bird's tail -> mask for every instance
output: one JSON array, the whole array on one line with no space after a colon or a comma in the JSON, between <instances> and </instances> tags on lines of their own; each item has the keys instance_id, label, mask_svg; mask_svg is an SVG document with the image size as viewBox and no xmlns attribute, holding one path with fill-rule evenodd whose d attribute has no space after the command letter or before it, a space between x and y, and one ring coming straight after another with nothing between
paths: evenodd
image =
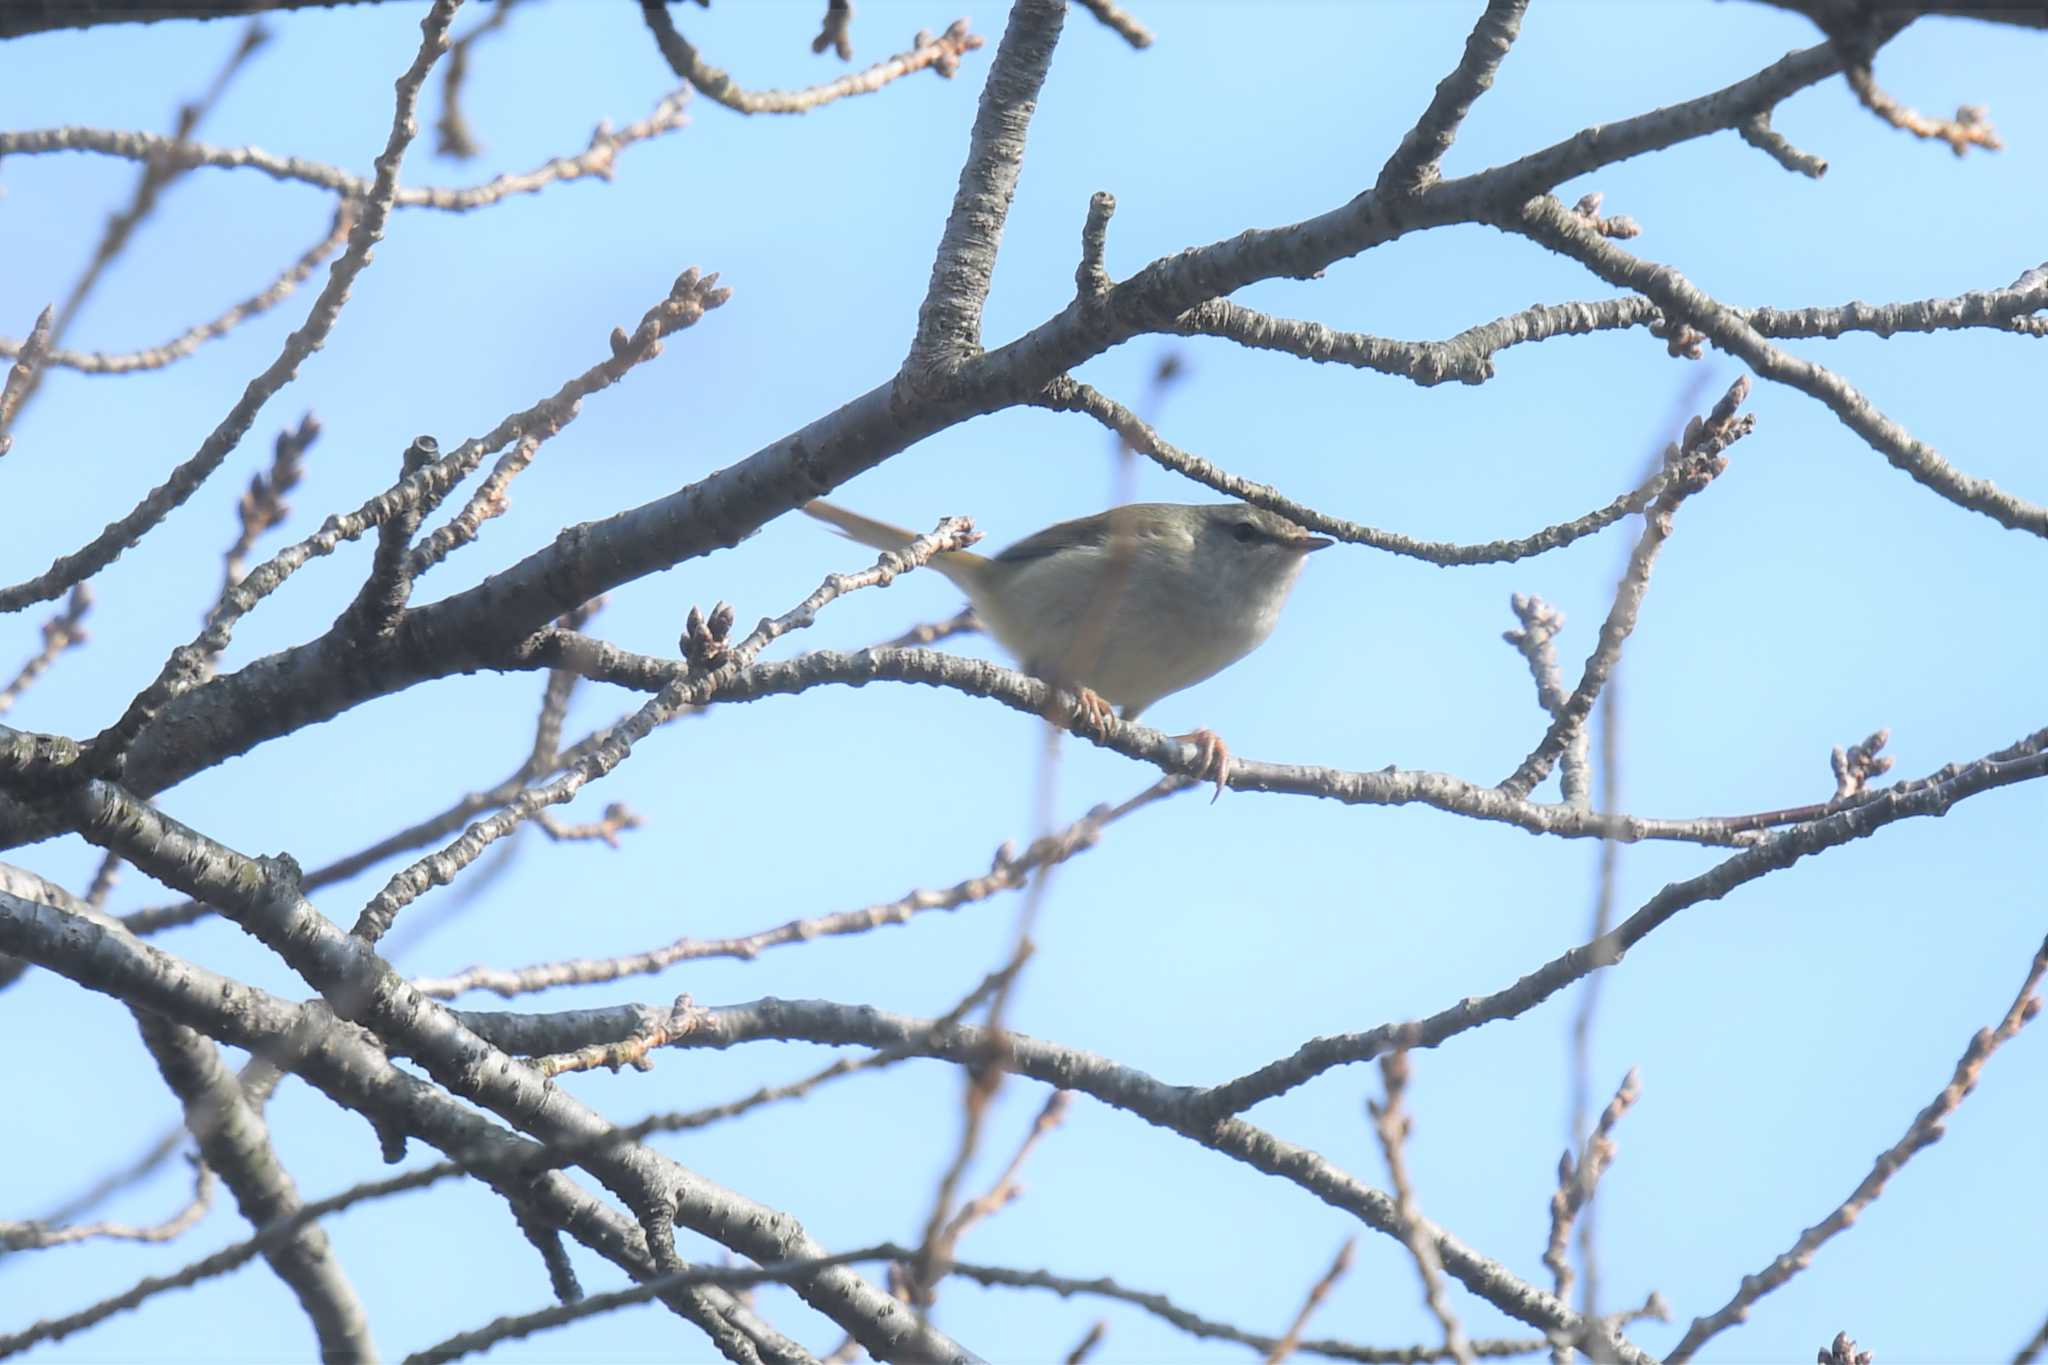
<instances>
[{"instance_id":1,"label":"bird's tail","mask_svg":"<svg viewBox=\"0 0 2048 1365\"><path fill-rule=\"evenodd\" d=\"M900 550L917 538L917 533L895 525L871 519L824 500L813 500L804 506L805 513L832 526L846 537L875 549L889 551ZM988 562L986 557L967 551L949 551L934 556L929 564L972 596L982 570Z\"/></svg>"}]
</instances>

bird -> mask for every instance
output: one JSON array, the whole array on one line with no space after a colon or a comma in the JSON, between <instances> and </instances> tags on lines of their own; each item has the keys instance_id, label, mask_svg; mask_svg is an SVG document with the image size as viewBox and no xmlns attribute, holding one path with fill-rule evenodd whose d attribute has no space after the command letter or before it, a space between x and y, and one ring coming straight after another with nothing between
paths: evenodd
<instances>
[{"instance_id":1,"label":"bird","mask_svg":"<svg viewBox=\"0 0 2048 1365\"><path fill-rule=\"evenodd\" d=\"M962 590L989 633L1033 676L1074 692L1081 717L1099 732L1112 707L1129 722L1162 698L1205 680L1244 657L1268 638L1308 554L1334 543L1269 510L1232 501L1219 504L1135 503L1052 525L989 557L960 549L934 555L929 564ZM802 510L858 542L880 550L899 550L916 539L915 533L815 499ZM1204 728L1173 737L1198 747L1200 776L1214 778L1219 798L1231 768L1228 748L1214 731Z\"/></svg>"}]
</instances>

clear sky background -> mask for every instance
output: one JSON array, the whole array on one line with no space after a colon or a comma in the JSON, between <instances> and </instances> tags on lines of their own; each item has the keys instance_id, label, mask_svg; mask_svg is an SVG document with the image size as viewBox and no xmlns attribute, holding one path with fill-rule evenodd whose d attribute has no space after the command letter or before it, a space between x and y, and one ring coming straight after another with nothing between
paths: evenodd
<instances>
[{"instance_id":1,"label":"clear sky background","mask_svg":"<svg viewBox=\"0 0 2048 1365\"><path fill-rule=\"evenodd\" d=\"M583 521L668 493L883 381L906 351L991 49L946 83L926 74L796 119L741 118L700 98L687 131L621 152L614 184L585 180L465 216L401 211L330 340L211 484L95 582L94 644L62 662L7 720L80 735L111 719L213 600L236 497L278 429L312 408L325 425L282 543L388 484L416 433L452 447L591 364L690 265L720 272L734 298L549 444L480 541L421 584L425 601L468 586ZM1605 975L1594 1085L1643 1077L1599 1206L1605 1307L1663 1292L1677 1321L1631 1329L1654 1352L1837 1205L1942 1084L1971 1033L2003 1013L2043 933L2041 784L1990 792L1688 910ZM1802 394L1763 384L1727 474L1682 511L1620 672L1624 806L1646 816L1729 814L1827 798L1829 749L1887 725L1901 776L1980 756L2043 725L2044 546L1921 490ZM1057 874L1012 1023L1186 1084L1224 1079L1321 1035L1424 1014L1504 986L1585 936L1597 848L1413 810L1239 794L1147 809ZM433 892L402 919L393 947L418 972L626 952L869 903L981 872L999 843L1032 837L1040 727L1017 713L950 692L882 685L732 707L657 734L567 815L623 799L648 819L620 850L522 840L513 872L434 933L456 892ZM1088 194L1117 194L1109 269L1338 206L1366 185L1458 55L1478 4L1150 4L1146 53L1074 12L1042 97L986 320L994 345L1066 304ZM1642 222L1634 248L1735 304L1909 300L2005 285L2048 255L2048 37L1930 19L1883 51L1879 79L1918 109L1987 103L2008 150L1960 158L1878 123L1834 80L1787 101L1775 126L1832 168L1816 183L1724 133L1566 185ZM1477 541L1527 532L1605 503L1739 371L1725 355L1681 363L1640 330L1512 349L1487 385L1435 387L1198 341L1159 419L1169 440L1331 512L1420 537ZM1575 678L1634 527L1519 565L1444 570L1350 546L1314 558L1273 641L1238 668L1149 712L1168 731L1212 726L1246 757L1501 778L1541 733L1525 665L1501 640L1511 592L1540 593L1569 616L1558 650ZM1705 1358L1802 1361L1844 1328L1886 1362L2005 1360L2042 1320L2048 1046L2038 1026L1992 1060L1978 1094L1853 1229ZM962 1257L1117 1278L1253 1330L1279 1332L1355 1223L1304 1194L1083 1097L1027 1167L1025 1198L968 1235ZM163 796L164 809L236 848L325 862L504 776L526 752L540 679L477 675L413 688L204 773ZM21 580L85 541L187 456L304 315L311 290L168 371L117 379L53 373L0 472L0 578ZM1447 158L1453 175L1738 79L1817 36L1804 20L1757 4L1545 0ZM1415 1057L1411 1158L1421 1208L1470 1244L1536 1282L1567 1115L1569 995ZM692 1168L795 1214L830 1247L916 1237L958 1133L957 1073L917 1062L661 1145ZM0 1217L35 1216L149 1145L175 1111L119 1005L39 974L0 994ZM405 183L468 184L583 148L595 121L640 118L673 83L631 5L532 3L475 51L466 104L487 151L462 165L415 144ZM122 350L155 343L251 292L326 230L329 197L247 172L200 171L180 181L75 326L73 345ZM494 1196L441 1187L338 1216L328 1227L390 1355L548 1300L546 1275ZM369 171L422 10L392 3L286 15L201 134ZM950 429L841 490L850 506L916 527L966 512L997 546L1111 497L1110 444L1085 418L1020 411ZM2040 339L1986 332L1800 344L1968 472L2043 499ZM809 996L937 1014L1007 953L1014 897L884 931L522 1002L525 1006ZM1304 281L1244 290L1245 304L1398 338L1439 338L1521 307L1613 293L1530 243L1470 226L1412 236ZM163 129L238 41L238 25L175 22L36 37L0 46L0 125ZM76 276L136 168L71 154L0 165L0 333L17 336ZM793 516L739 546L618 591L596 628L628 647L670 653L688 603L730 599L747 623L866 558ZM303 1358L311 1336L282 1284L256 1265L34 1354L48 1360ZM937 1321L992 1359L1054 1359L1107 1315L1106 1360L1241 1360L1131 1310L952 1282ZM89 1245L0 1261L0 1326L71 1308L245 1234L227 1202L172 1248ZM822 1065L826 1049L767 1043L564 1083L616 1118L711 1103ZM684 33L744 85L797 87L839 74L807 48L821 4L679 6ZM1372 1233L1311 1331L1389 1346L1435 1339L1404 1249ZM369 1128L291 1082L270 1109L281 1155L311 1198L382 1172ZM1378 1073L1349 1067L1249 1115L1378 1185L1386 1179L1363 1109ZM229 668L321 632L368 568L362 543L308 567L238 630ZM502 1360L696 1359L707 1344L646 1307L499 1348ZM859 645L956 608L947 583L924 574L834 606L794 648ZM233 925L213 921L159 939L170 950L289 995L303 990ZM1056 796L1062 818L1140 790L1156 773L1070 741ZM956 9L864 0L852 32L862 65L955 18ZM1721 855L1668 844L1622 851L1621 911ZM1046 1095L1016 1080L1002 1094L971 1187L992 1180ZM1131 402L1168 343L1147 338L1090 362L1081 376ZM82 889L98 854L63 839L7 856ZM144 1222L183 1202L188 1174L171 1167L108 1210ZM785 1290L762 1291L766 1314L821 1352L838 1334ZM42 608L0 621L0 668L34 651ZM571 736L638 702L595 685L577 699ZM344 924L394 866L315 897ZM1526 1331L1457 1289L1475 1336ZM1212 500L1148 465L1140 497ZM167 900L131 874L114 910ZM958 0L992 43L1004 8ZM587 1289L620 1275L579 1254Z\"/></svg>"}]
</instances>

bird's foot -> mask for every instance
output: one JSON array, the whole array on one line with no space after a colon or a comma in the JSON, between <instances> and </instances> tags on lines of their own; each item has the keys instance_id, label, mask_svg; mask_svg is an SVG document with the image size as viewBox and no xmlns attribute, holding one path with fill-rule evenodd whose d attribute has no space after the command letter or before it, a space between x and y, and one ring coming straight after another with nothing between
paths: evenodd
<instances>
[{"instance_id":1,"label":"bird's foot","mask_svg":"<svg viewBox=\"0 0 2048 1365\"><path fill-rule=\"evenodd\" d=\"M1114 714L1112 704L1088 687L1077 687L1071 691L1069 699L1070 710L1066 723L1076 734L1098 739L1105 736Z\"/></svg>"},{"instance_id":2,"label":"bird's foot","mask_svg":"<svg viewBox=\"0 0 2048 1365\"><path fill-rule=\"evenodd\" d=\"M1232 764L1229 748L1219 735L1205 727L1170 738L1193 745L1197 751L1198 765L1193 775L1198 780L1214 780L1216 793L1212 796L1212 804L1219 799L1226 787Z\"/></svg>"}]
</instances>

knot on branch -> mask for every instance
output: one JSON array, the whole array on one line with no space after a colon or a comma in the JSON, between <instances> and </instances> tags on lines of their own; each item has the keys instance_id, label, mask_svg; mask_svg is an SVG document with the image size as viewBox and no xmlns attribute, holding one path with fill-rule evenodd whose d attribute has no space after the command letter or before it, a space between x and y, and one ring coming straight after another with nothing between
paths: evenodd
<instances>
[{"instance_id":1,"label":"knot on branch","mask_svg":"<svg viewBox=\"0 0 2048 1365\"><path fill-rule=\"evenodd\" d=\"M1116 198L1108 191L1098 191L1091 196L1081 235L1082 253L1076 272L1077 293L1084 299L1093 300L1100 298L1108 292L1112 282L1105 265L1106 235L1110 220L1116 210Z\"/></svg>"}]
</instances>

